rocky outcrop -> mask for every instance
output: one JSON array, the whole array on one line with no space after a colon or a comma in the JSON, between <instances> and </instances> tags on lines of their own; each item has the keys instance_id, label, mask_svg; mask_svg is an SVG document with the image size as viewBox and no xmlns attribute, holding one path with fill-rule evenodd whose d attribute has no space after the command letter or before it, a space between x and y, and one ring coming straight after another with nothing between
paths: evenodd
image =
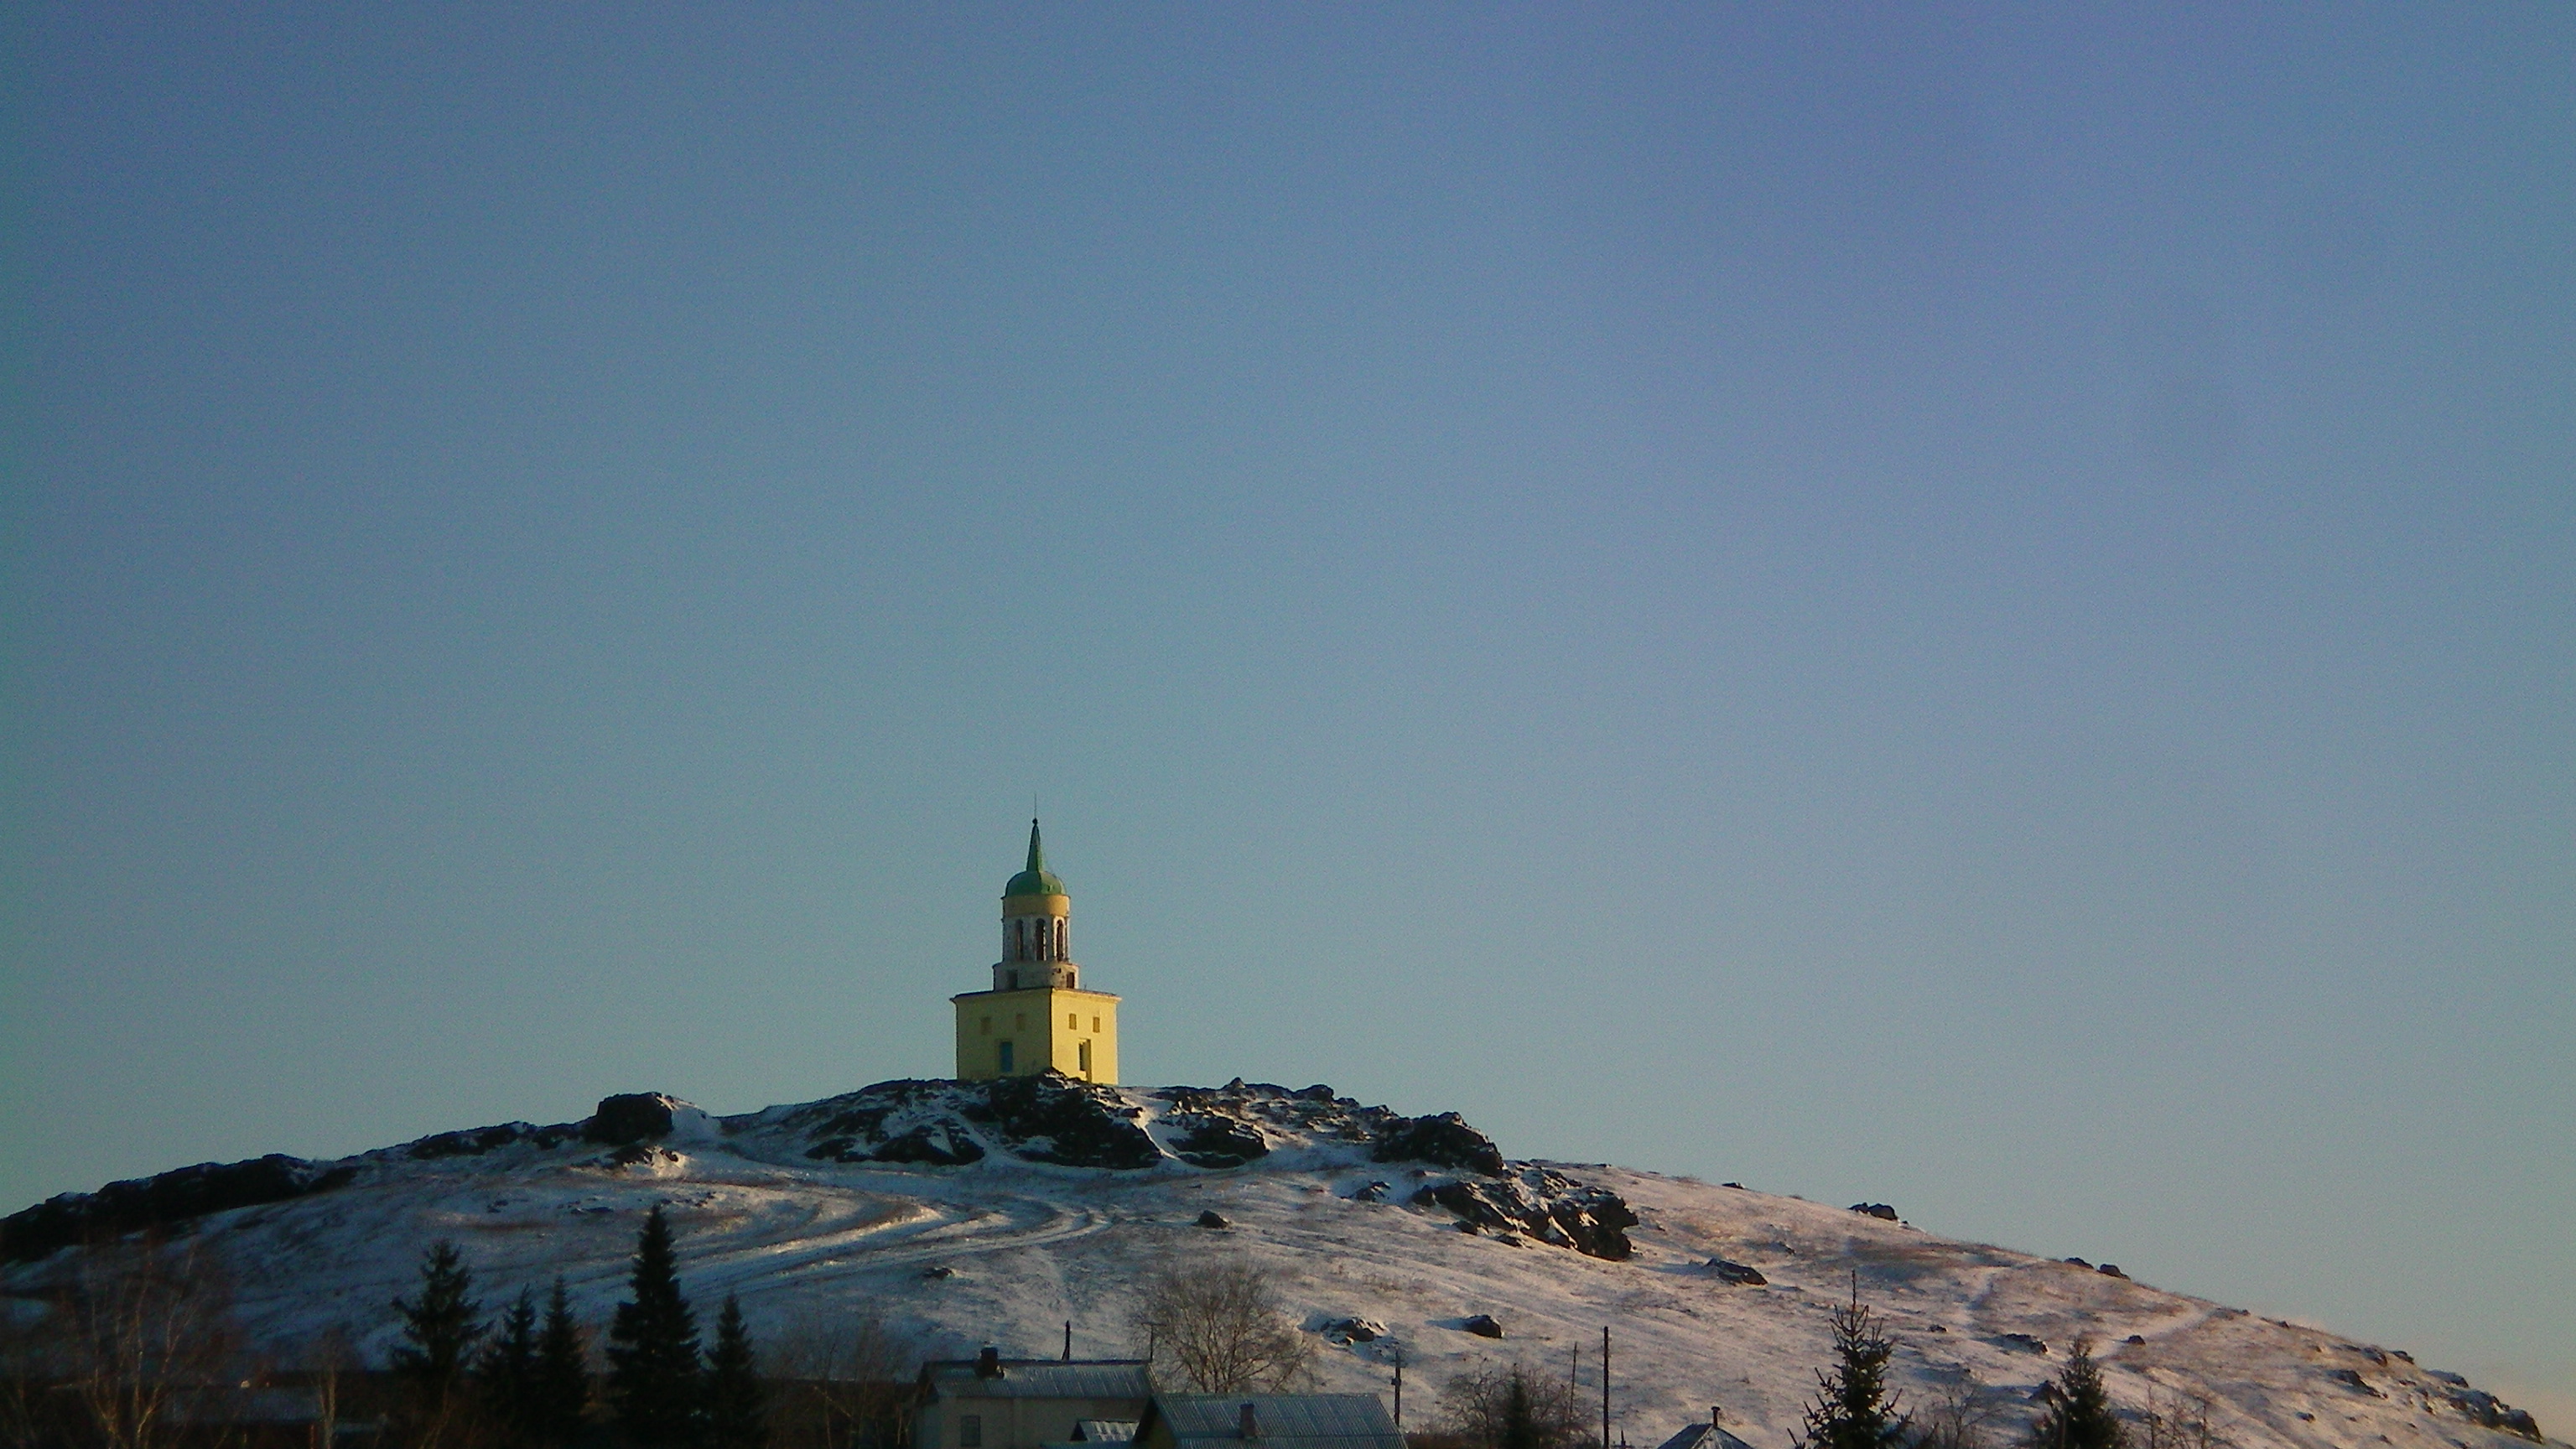
<instances>
[{"instance_id":1,"label":"rocky outcrop","mask_svg":"<svg viewBox=\"0 0 2576 1449\"><path fill-rule=\"evenodd\" d=\"M1461 1178L1422 1187L1413 1197L1414 1205L1444 1208L1457 1216L1463 1225L1494 1232L1515 1232L1608 1261L1625 1261L1634 1249L1624 1230L1640 1221L1625 1201L1609 1189L1579 1184L1553 1170L1532 1166L1511 1175L1484 1180Z\"/></svg>"},{"instance_id":2,"label":"rocky outcrop","mask_svg":"<svg viewBox=\"0 0 2576 1449\"><path fill-rule=\"evenodd\" d=\"M2499 1430L2537 1443L2547 1442L2530 1411L2512 1408L2490 1393L2468 1387L2464 1381L2451 1386L2447 1392L2448 1401L2463 1417L2483 1427Z\"/></svg>"},{"instance_id":3,"label":"rocky outcrop","mask_svg":"<svg viewBox=\"0 0 2576 1449\"><path fill-rule=\"evenodd\" d=\"M659 1093L615 1094L601 1099L593 1116L580 1125L583 1140L605 1145L620 1146L669 1137L673 1127L673 1110L688 1104Z\"/></svg>"},{"instance_id":4,"label":"rocky outcrop","mask_svg":"<svg viewBox=\"0 0 2576 1449\"><path fill-rule=\"evenodd\" d=\"M538 1128L523 1121L480 1128L435 1134L404 1145L398 1152L409 1160L428 1161L445 1158L481 1156L511 1146L525 1144L545 1150L582 1137L582 1124L560 1124Z\"/></svg>"},{"instance_id":5,"label":"rocky outcrop","mask_svg":"<svg viewBox=\"0 0 2576 1449\"><path fill-rule=\"evenodd\" d=\"M1189 1164L1213 1170L1240 1167L1267 1155L1271 1149L1255 1126L1228 1115L1183 1112L1165 1117L1165 1123L1181 1131L1172 1144L1176 1157Z\"/></svg>"},{"instance_id":6,"label":"rocky outcrop","mask_svg":"<svg viewBox=\"0 0 2576 1449\"><path fill-rule=\"evenodd\" d=\"M1339 1346L1370 1343L1386 1336L1389 1330L1385 1324L1369 1318L1351 1316L1327 1320L1319 1330L1327 1340Z\"/></svg>"},{"instance_id":7,"label":"rocky outcrop","mask_svg":"<svg viewBox=\"0 0 2576 1449\"><path fill-rule=\"evenodd\" d=\"M982 1160L986 1155L985 1149L971 1137L941 1124L926 1124L890 1138L867 1154L867 1160L895 1164L915 1164L937 1166L962 1166Z\"/></svg>"},{"instance_id":8,"label":"rocky outcrop","mask_svg":"<svg viewBox=\"0 0 2576 1449\"><path fill-rule=\"evenodd\" d=\"M986 1084L981 1109L971 1103L960 1111L967 1120L997 1129L1009 1151L1020 1159L1070 1166L1132 1170L1150 1167L1162 1160L1162 1152L1135 1120L1142 1114L1112 1090L1049 1073L1042 1076L1003 1078Z\"/></svg>"},{"instance_id":9,"label":"rocky outcrop","mask_svg":"<svg viewBox=\"0 0 2576 1449\"><path fill-rule=\"evenodd\" d=\"M226 1164L200 1164L147 1178L116 1182L88 1194L63 1194L0 1219L0 1261L30 1262L74 1243L153 1229L177 1227L209 1214L287 1200L341 1187L358 1176L354 1165L326 1166L274 1153L257 1159Z\"/></svg>"},{"instance_id":10,"label":"rocky outcrop","mask_svg":"<svg viewBox=\"0 0 2576 1449\"><path fill-rule=\"evenodd\" d=\"M1720 1258L1711 1258L1707 1265L1721 1281L1738 1286L1767 1286L1768 1280L1759 1270L1751 1266Z\"/></svg>"},{"instance_id":11,"label":"rocky outcrop","mask_svg":"<svg viewBox=\"0 0 2576 1449\"><path fill-rule=\"evenodd\" d=\"M1500 1177L1505 1172L1505 1161L1495 1144L1453 1111L1428 1117L1395 1119L1379 1132L1372 1155L1377 1162L1415 1161Z\"/></svg>"},{"instance_id":12,"label":"rocky outcrop","mask_svg":"<svg viewBox=\"0 0 2576 1449\"><path fill-rule=\"evenodd\" d=\"M732 1119L729 1128L771 1125L806 1136L805 1156L813 1160L963 1166L999 1151L1025 1161L1129 1171L1151 1167L1165 1158L1136 1120L1140 1113L1112 1090L1052 1073L974 1083L906 1079L891 1081L789 1111L775 1118Z\"/></svg>"}]
</instances>

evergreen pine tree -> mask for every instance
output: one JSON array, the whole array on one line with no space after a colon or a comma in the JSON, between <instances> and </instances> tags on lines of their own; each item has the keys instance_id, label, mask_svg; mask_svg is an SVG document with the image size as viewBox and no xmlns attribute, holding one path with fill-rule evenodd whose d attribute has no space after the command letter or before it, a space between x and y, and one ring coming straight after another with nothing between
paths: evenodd
<instances>
[{"instance_id":1,"label":"evergreen pine tree","mask_svg":"<svg viewBox=\"0 0 2576 1449\"><path fill-rule=\"evenodd\" d=\"M610 1332L608 1390L619 1428L630 1442L651 1449L697 1445L701 1436L703 1382L701 1347L693 1312L676 1280L672 1239L660 1206L654 1207L641 1232L631 1280L631 1299L616 1306Z\"/></svg>"},{"instance_id":2,"label":"evergreen pine tree","mask_svg":"<svg viewBox=\"0 0 2576 1449\"><path fill-rule=\"evenodd\" d=\"M564 1280L559 1274L553 1284L542 1329L538 1338L536 1360L531 1387L530 1426L538 1443L553 1446L569 1445L581 1435L591 1387L584 1332L573 1315Z\"/></svg>"},{"instance_id":3,"label":"evergreen pine tree","mask_svg":"<svg viewBox=\"0 0 2576 1449\"><path fill-rule=\"evenodd\" d=\"M715 1345L710 1355L705 1398L705 1442L709 1449L765 1449L769 1438L762 1387L758 1378L751 1343L736 1299L729 1293L719 1315Z\"/></svg>"},{"instance_id":4,"label":"evergreen pine tree","mask_svg":"<svg viewBox=\"0 0 2576 1449\"><path fill-rule=\"evenodd\" d=\"M2029 1441L2033 1449L2125 1449L2126 1431L2113 1412L2087 1337L2079 1337L2073 1346L2066 1364L2050 1388L2046 1407L2032 1424Z\"/></svg>"},{"instance_id":5,"label":"evergreen pine tree","mask_svg":"<svg viewBox=\"0 0 2576 1449\"><path fill-rule=\"evenodd\" d=\"M461 1386L475 1346L488 1330L480 1318L481 1305L470 1298L471 1275L453 1244L441 1239L424 1252L417 1302L398 1298L392 1304L403 1320L403 1343L390 1355L394 1371L410 1383L428 1405L443 1409Z\"/></svg>"},{"instance_id":6,"label":"evergreen pine tree","mask_svg":"<svg viewBox=\"0 0 2576 1449\"><path fill-rule=\"evenodd\" d=\"M1510 1374L1505 1388L1496 1449L1540 1449L1541 1437L1531 1393L1524 1373L1516 1367Z\"/></svg>"},{"instance_id":7,"label":"evergreen pine tree","mask_svg":"<svg viewBox=\"0 0 2576 1449\"><path fill-rule=\"evenodd\" d=\"M513 1444L532 1444L541 1437L535 1420L538 1355L538 1315L532 1290L524 1288L503 1316L498 1331L486 1346L477 1368L478 1388L482 1401Z\"/></svg>"},{"instance_id":8,"label":"evergreen pine tree","mask_svg":"<svg viewBox=\"0 0 2576 1449\"><path fill-rule=\"evenodd\" d=\"M1807 1409L1805 1442L1809 1449L1894 1449L1905 1442L1910 1420L1898 1412L1899 1401L1885 1389L1885 1372L1894 1344L1878 1330L1869 1309L1859 1302L1855 1273L1851 1302L1831 1315L1837 1362L1831 1373L1818 1371L1819 1399Z\"/></svg>"}]
</instances>

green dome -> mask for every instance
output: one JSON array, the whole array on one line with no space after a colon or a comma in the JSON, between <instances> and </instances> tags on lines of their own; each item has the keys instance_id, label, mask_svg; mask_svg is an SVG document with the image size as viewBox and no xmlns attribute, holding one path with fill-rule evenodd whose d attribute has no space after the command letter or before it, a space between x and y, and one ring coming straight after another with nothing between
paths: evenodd
<instances>
[{"instance_id":1,"label":"green dome","mask_svg":"<svg viewBox=\"0 0 2576 1449\"><path fill-rule=\"evenodd\" d=\"M1004 897L1038 895L1068 895L1061 880L1045 868L1038 822L1033 818L1026 867L1011 878L1005 888Z\"/></svg>"}]
</instances>

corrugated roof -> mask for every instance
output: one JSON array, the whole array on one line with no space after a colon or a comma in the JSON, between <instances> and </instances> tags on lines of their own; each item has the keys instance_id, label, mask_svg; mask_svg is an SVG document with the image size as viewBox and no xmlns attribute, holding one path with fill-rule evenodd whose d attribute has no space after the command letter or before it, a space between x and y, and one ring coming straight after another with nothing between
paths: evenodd
<instances>
[{"instance_id":1,"label":"corrugated roof","mask_svg":"<svg viewBox=\"0 0 2576 1449\"><path fill-rule=\"evenodd\" d=\"M922 1379L942 1398L1011 1398L1128 1399L1143 1402L1152 1392L1143 1361L1001 1360L1002 1375L995 1378L978 1378L976 1360L931 1361L923 1366Z\"/></svg>"},{"instance_id":2,"label":"corrugated roof","mask_svg":"<svg viewBox=\"0 0 2576 1449\"><path fill-rule=\"evenodd\" d=\"M1371 1394L1190 1395L1158 1394L1147 1414L1165 1421L1177 1441L1224 1440L1240 1443L1243 1406L1252 1405L1258 1443L1284 1449L1405 1449L1405 1442L1380 1400Z\"/></svg>"},{"instance_id":3,"label":"corrugated roof","mask_svg":"<svg viewBox=\"0 0 2576 1449\"><path fill-rule=\"evenodd\" d=\"M1082 1441L1095 1443L1133 1441L1139 1422L1132 1420L1085 1419L1078 1423L1076 1438Z\"/></svg>"},{"instance_id":4,"label":"corrugated roof","mask_svg":"<svg viewBox=\"0 0 2576 1449\"><path fill-rule=\"evenodd\" d=\"M1678 1431L1661 1445L1659 1449L1752 1449L1744 1441L1710 1422L1696 1422Z\"/></svg>"}]
</instances>

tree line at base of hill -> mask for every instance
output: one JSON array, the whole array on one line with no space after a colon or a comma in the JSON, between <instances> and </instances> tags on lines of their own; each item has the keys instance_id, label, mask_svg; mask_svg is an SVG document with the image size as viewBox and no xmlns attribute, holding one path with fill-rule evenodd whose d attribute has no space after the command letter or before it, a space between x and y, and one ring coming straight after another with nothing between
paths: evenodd
<instances>
[{"instance_id":1,"label":"tree line at base of hill","mask_svg":"<svg viewBox=\"0 0 2576 1449\"><path fill-rule=\"evenodd\" d=\"M837 1334L801 1332L779 1347L766 1374L739 1302L729 1293L721 1303L710 1344L677 1277L673 1233L658 1206L641 1228L625 1299L616 1305L601 1347L606 1371L592 1374L588 1332L573 1318L563 1280L555 1279L542 1311L526 1287L496 1321L487 1322L472 1295L472 1278L452 1244L435 1243L424 1256L418 1291L393 1304L404 1326L391 1368L406 1392L386 1428L399 1449L895 1449L904 1438L903 1393L911 1354L871 1322L856 1322Z\"/></svg>"},{"instance_id":2,"label":"tree line at base of hill","mask_svg":"<svg viewBox=\"0 0 2576 1449\"><path fill-rule=\"evenodd\" d=\"M868 1317L787 1323L767 1346L756 1345L738 1301L725 1297L707 1339L677 1277L672 1231L658 1206L641 1228L627 1286L603 1333L580 1319L560 1275L542 1293L528 1285L495 1316L477 1299L474 1273L451 1242L428 1247L412 1290L392 1301L400 1338L382 1365L368 1365L336 1327L284 1354L255 1352L234 1318L232 1283L197 1240L143 1236L88 1244L68 1274L38 1297L42 1312L0 1315L0 1449L309 1449L354 1437L376 1449L901 1449L906 1437L914 1349Z\"/></svg>"}]
</instances>

